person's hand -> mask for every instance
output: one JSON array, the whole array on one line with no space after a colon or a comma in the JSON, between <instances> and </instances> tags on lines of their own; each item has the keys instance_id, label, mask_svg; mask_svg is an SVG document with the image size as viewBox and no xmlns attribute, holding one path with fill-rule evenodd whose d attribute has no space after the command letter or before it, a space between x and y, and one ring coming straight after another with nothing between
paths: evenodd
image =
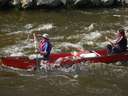
<instances>
[{"instance_id":1,"label":"person's hand","mask_svg":"<svg viewBox=\"0 0 128 96\"><path fill-rule=\"evenodd\" d=\"M35 53L39 53L39 52L36 48Z\"/></svg>"},{"instance_id":2,"label":"person's hand","mask_svg":"<svg viewBox=\"0 0 128 96\"><path fill-rule=\"evenodd\" d=\"M108 38L109 37L105 36L105 40L108 40Z\"/></svg>"},{"instance_id":3,"label":"person's hand","mask_svg":"<svg viewBox=\"0 0 128 96\"><path fill-rule=\"evenodd\" d=\"M106 36L105 39L111 43L112 43L112 40Z\"/></svg>"},{"instance_id":4,"label":"person's hand","mask_svg":"<svg viewBox=\"0 0 128 96\"><path fill-rule=\"evenodd\" d=\"M46 55L48 53L46 52L41 52L41 55Z\"/></svg>"}]
</instances>

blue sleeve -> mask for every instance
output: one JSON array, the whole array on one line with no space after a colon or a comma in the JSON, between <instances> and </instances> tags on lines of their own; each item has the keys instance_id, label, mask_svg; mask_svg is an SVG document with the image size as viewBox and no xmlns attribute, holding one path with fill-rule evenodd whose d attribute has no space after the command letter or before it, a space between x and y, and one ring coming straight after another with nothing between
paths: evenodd
<instances>
[{"instance_id":1,"label":"blue sleeve","mask_svg":"<svg viewBox=\"0 0 128 96\"><path fill-rule=\"evenodd\" d=\"M44 49L45 52L47 52L48 47L48 43L46 43Z\"/></svg>"}]
</instances>

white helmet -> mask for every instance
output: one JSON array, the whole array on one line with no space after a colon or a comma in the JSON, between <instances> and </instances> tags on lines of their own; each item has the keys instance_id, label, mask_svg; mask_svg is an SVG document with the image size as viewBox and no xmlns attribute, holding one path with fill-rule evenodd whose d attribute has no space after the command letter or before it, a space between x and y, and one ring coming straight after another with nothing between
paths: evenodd
<instances>
[{"instance_id":1,"label":"white helmet","mask_svg":"<svg viewBox=\"0 0 128 96\"><path fill-rule=\"evenodd\" d=\"M50 36L46 33L42 35L42 37L48 39L49 37Z\"/></svg>"}]
</instances>

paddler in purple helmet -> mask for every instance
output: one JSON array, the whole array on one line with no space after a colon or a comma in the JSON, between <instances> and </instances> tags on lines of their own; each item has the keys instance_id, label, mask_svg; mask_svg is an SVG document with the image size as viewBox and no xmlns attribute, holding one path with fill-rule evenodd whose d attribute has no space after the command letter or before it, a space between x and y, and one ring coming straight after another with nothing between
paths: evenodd
<instances>
[{"instance_id":1,"label":"paddler in purple helmet","mask_svg":"<svg viewBox=\"0 0 128 96\"><path fill-rule=\"evenodd\" d=\"M107 47L109 53L111 54L112 52L112 54L115 53L119 53L123 52L127 50L127 38L125 34L125 30L123 29L119 29L117 33L117 36L115 40L111 40L107 38L106 39L112 44L108 44Z\"/></svg>"},{"instance_id":2,"label":"paddler in purple helmet","mask_svg":"<svg viewBox=\"0 0 128 96\"><path fill-rule=\"evenodd\" d=\"M39 43L39 52L42 56L43 54L43 59L44 61L48 61L49 60L50 52L51 54L52 44L50 43L49 36L49 35L45 33L46 34L43 34L41 39Z\"/></svg>"}]
</instances>

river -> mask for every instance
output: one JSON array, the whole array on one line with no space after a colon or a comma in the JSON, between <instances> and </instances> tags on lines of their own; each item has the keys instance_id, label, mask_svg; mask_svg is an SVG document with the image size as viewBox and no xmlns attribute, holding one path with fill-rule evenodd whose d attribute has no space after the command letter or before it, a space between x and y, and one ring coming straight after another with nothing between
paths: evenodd
<instances>
[{"instance_id":1,"label":"river","mask_svg":"<svg viewBox=\"0 0 128 96\"><path fill-rule=\"evenodd\" d=\"M52 52L56 52L63 46L70 44L74 44L85 49L97 49L104 48L108 42L105 40L105 36L114 37L116 32L120 27L124 27L126 31L128 28L128 10L126 7L125 9L121 8L108 9L73 9L65 10L67 9L53 10L42 9L36 10L22 10L20 11L16 10L4 11L0 11L0 42L1 40L0 47L0 55L4 56L5 55L29 55L34 53L35 47L34 49L33 38L32 33L40 32L41 33L49 33L51 41L54 46ZM115 62L117 63L103 64L96 64L84 63L79 65L75 65L69 68L63 68L50 70L46 73L42 71L30 72L18 70L13 70L6 68L0 67L0 95L3 96L127 96L128 94L128 66L123 66L128 64L127 62ZM128 33L125 34L128 36Z\"/></svg>"}]
</instances>

